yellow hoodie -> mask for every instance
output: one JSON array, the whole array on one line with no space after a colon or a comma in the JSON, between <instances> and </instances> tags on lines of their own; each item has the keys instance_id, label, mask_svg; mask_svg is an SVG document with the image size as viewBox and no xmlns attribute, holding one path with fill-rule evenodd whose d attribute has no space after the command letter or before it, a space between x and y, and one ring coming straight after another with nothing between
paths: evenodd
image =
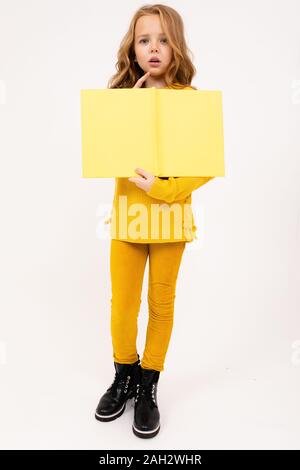
<instances>
[{"instance_id":1,"label":"yellow hoodie","mask_svg":"<svg viewBox=\"0 0 300 470\"><path fill-rule=\"evenodd\" d=\"M191 242L196 236L197 228L194 224L194 219L191 206L191 192L211 180L215 176L199 177L156 177L148 193L125 178L115 178L115 190L111 217L104 223L111 223L110 232L111 239L115 239L137 243L160 243L184 241ZM187 86L183 89L194 89L193 87ZM176 83L175 87L181 85Z\"/></svg>"}]
</instances>

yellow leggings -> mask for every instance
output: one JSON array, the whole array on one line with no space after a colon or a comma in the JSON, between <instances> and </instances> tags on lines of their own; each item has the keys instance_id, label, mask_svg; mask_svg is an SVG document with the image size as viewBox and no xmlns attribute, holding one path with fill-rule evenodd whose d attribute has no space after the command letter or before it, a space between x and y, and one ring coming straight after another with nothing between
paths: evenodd
<instances>
[{"instance_id":1,"label":"yellow leggings","mask_svg":"<svg viewBox=\"0 0 300 470\"><path fill-rule=\"evenodd\" d=\"M164 370L164 362L170 340L173 324L175 294L177 277L181 260L185 247L186 241L161 243L135 243L113 239L111 238L110 259L111 285L112 289L111 306L111 330L114 361L120 363L135 363L138 359L136 344L138 329L138 316L140 308L143 279L146 263L149 253L148 300L149 315L144 353L141 362L141 366L146 369Z\"/></svg>"}]
</instances>

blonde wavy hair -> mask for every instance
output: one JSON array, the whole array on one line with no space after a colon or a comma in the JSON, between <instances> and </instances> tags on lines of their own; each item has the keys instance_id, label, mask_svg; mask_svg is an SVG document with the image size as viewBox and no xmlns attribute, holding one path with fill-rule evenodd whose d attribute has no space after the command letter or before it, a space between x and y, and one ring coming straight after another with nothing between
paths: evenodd
<instances>
[{"instance_id":1,"label":"blonde wavy hair","mask_svg":"<svg viewBox=\"0 0 300 470\"><path fill-rule=\"evenodd\" d=\"M168 6L160 4L147 5L138 8L131 21L128 31L123 38L117 55L118 59L115 65L117 72L108 80L108 88L132 88L140 77L146 74L134 60L135 55L134 48L134 39L136 22L141 16L155 14L159 15L163 31L166 36L173 51L173 60L171 61L164 77L167 87L177 87L176 83L180 87L190 86L195 89L191 84L192 79L197 72L190 58L192 54L185 41L183 20L177 11ZM141 86L145 88L145 81Z\"/></svg>"}]
</instances>

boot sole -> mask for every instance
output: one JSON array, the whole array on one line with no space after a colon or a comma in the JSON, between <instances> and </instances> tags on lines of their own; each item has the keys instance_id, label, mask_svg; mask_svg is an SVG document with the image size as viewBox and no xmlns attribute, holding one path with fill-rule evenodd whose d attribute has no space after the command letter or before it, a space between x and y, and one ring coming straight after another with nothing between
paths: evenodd
<instances>
[{"instance_id":1,"label":"boot sole","mask_svg":"<svg viewBox=\"0 0 300 470\"><path fill-rule=\"evenodd\" d=\"M124 413L126 406L127 401L133 398L133 393L132 396L130 395L127 397L120 410L109 415L102 415L96 412L95 413L95 418L100 421L105 422L112 421L116 419L122 415Z\"/></svg>"},{"instance_id":2,"label":"boot sole","mask_svg":"<svg viewBox=\"0 0 300 470\"><path fill-rule=\"evenodd\" d=\"M133 433L137 436L141 438L151 438L157 435L160 430L160 425L158 425L158 427L153 430L147 431L143 431L135 427L133 423L132 427Z\"/></svg>"}]
</instances>

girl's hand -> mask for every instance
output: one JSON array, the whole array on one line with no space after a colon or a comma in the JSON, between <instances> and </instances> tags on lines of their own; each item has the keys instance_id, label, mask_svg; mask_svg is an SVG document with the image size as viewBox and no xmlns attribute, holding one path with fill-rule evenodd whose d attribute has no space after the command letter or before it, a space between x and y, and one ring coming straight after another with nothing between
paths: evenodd
<instances>
[{"instance_id":1,"label":"girl's hand","mask_svg":"<svg viewBox=\"0 0 300 470\"><path fill-rule=\"evenodd\" d=\"M133 87L134 88L140 88L145 80L150 76L150 71L146 72L142 77L141 76Z\"/></svg>"},{"instance_id":2,"label":"girl's hand","mask_svg":"<svg viewBox=\"0 0 300 470\"><path fill-rule=\"evenodd\" d=\"M145 170L136 167L135 172L143 177L140 178L136 177L132 177L128 178L129 181L135 183L138 188L142 189L146 192L148 192L153 184L155 180L155 176Z\"/></svg>"}]
</instances>

